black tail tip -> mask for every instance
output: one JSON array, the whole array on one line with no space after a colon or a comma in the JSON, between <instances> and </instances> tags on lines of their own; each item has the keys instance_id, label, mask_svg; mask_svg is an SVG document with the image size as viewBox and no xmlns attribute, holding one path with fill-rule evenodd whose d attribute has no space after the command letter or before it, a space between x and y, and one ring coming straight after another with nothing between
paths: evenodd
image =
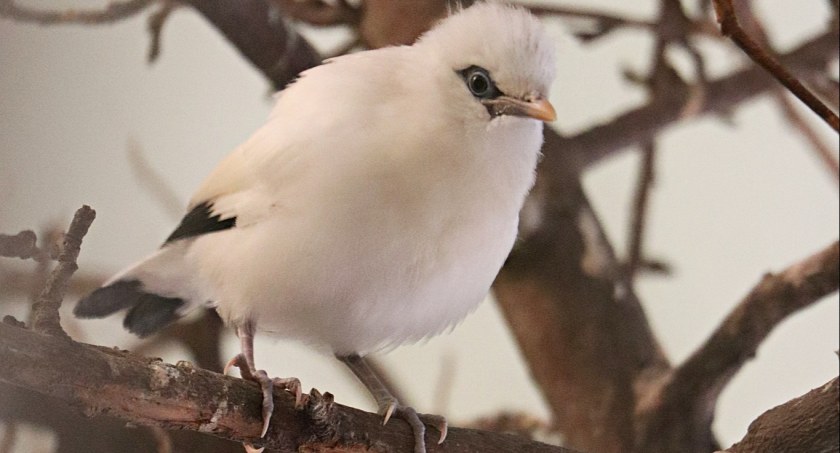
<instances>
[{"instance_id":1,"label":"black tail tip","mask_svg":"<svg viewBox=\"0 0 840 453\"><path fill-rule=\"evenodd\" d=\"M140 337L145 337L165 327L179 318L178 310L184 305L185 301L179 298L169 298L143 291L142 284L138 279L128 281L118 281L105 287L98 289L78 302L73 311L74 315L79 318L103 318L124 309L129 309L123 323L124 327L132 333Z\"/></svg>"},{"instance_id":2,"label":"black tail tip","mask_svg":"<svg viewBox=\"0 0 840 453\"><path fill-rule=\"evenodd\" d=\"M140 289L142 285L139 280L133 280L129 281L118 281L110 285L98 289L86 297L80 300L74 308L73 312L76 317L83 318L103 318L116 312L136 305L139 303L143 293Z\"/></svg>"}]
</instances>

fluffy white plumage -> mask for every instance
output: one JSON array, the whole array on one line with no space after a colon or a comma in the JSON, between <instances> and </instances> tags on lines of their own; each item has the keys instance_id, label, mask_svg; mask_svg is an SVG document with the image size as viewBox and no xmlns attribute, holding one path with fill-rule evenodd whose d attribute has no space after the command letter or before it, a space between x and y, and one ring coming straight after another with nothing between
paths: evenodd
<instances>
[{"instance_id":1,"label":"fluffy white plumage","mask_svg":"<svg viewBox=\"0 0 840 453\"><path fill-rule=\"evenodd\" d=\"M438 334L461 320L481 302L515 241L520 207L532 183L542 141L542 120L553 119L554 112L544 99L555 74L554 48L536 19L526 11L486 2L448 17L413 45L375 50L339 57L303 73L299 80L280 93L267 123L216 167L192 198L189 211L207 205L217 221L235 218L235 227L170 240L152 256L114 277L105 287L121 282L141 282L134 289L160 297L185 300L178 314L212 300L224 321L237 327L250 323L275 335L298 339L338 355L362 354ZM475 68L483 68L493 91L476 93L472 81ZM83 316L103 314L76 309Z\"/></svg>"},{"instance_id":2,"label":"fluffy white plumage","mask_svg":"<svg viewBox=\"0 0 840 453\"><path fill-rule=\"evenodd\" d=\"M484 297L515 240L519 210L532 181L542 139L542 124L532 118L502 115L494 118L473 96L455 71L476 65L487 69L501 92L518 98L535 91L546 96L554 73L554 50L537 21L525 11L483 3L451 17L411 46L387 48L340 57L303 73L298 81L279 94L269 120L253 136L219 164L192 198L189 208L210 201L213 214L236 218L236 227L170 244L113 281L139 278L147 292L189 300L190 306L212 300L223 319L235 325L250 319L262 330L303 341L338 354L364 353L434 335L462 320Z\"/></svg>"}]
</instances>

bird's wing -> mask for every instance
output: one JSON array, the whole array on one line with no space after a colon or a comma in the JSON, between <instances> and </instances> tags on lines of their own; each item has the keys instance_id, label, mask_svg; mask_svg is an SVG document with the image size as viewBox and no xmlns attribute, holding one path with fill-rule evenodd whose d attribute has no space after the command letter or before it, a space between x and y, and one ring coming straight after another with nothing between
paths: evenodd
<instances>
[{"instance_id":1,"label":"bird's wing","mask_svg":"<svg viewBox=\"0 0 840 453\"><path fill-rule=\"evenodd\" d=\"M409 47L393 47L368 53L344 56L304 72L296 82L278 95L277 101L266 124L219 164L204 181L191 200L186 216L165 243L233 228L242 228L260 221L280 210L311 196L308 191L320 181L336 177L328 172L332 169L341 169L344 174L348 173L348 166L359 166L358 153L375 154L401 148L393 143L379 144L381 134L371 130L372 124L383 124L382 117L401 109L411 110L411 103L390 102L386 105L380 101L393 98L393 93L405 94L405 78L413 75L405 69L413 66ZM390 71L383 71L379 61L389 61ZM383 156L374 155L370 161L375 162Z\"/></svg>"},{"instance_id":2,"label":"bird's wing","mask_svg":"<svg viewBox=\"0 0 840 453\"><path fill-rule=\"evenodd\" d=\"M220 162L205 180L191 199L186 213L177 227L165 241L164 245L180 240L234 228L242 228L260 221L265 218L277 203L261 181L265 170L259 168L269 155L274 162L281 160L284 146L275 139L276 133L271 132L269 128L264 127L242 145Z\"/></svg>"}]
</instances>

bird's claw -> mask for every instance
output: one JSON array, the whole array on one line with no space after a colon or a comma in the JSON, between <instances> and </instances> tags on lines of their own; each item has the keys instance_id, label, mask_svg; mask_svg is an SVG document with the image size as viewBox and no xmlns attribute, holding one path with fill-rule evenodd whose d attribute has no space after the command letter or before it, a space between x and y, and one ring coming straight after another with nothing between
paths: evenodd
<instances>
[{"instance_id":1,"label":"bird's claw","mask_svg":"<svg viewBox=\"0 0 840 453\"><path fill-rule=\"evenodd\" d=\"M244 355L240 353L236 355L227 362L223 369L223 374L226 375L228 374L231 368L235 367L239 369L242 378L248 380L255 380L251 373Z\"/></svg>"},{"instance_id":2,"label":"bird's claw","mask_svg":"<svg viewBox=\"0 0 840 453\"><path fill-rule=\"evenodd\" d=\"M304 409L310 397L302 392L302 386L298 378L291 377L289 378L271 378L273 385L282 387L286 391L295 396L295 409L300 410Z\"/></svg>"},{"instance_id":3,"label":"bird's claw","mask_svg":"<svg viewBox=\"0 0 840 453\"><path fill-rule=\"evenodd\" d=\"M441 433L438 444L441 444L446 438L448 431L448 424L444 416L417 413L412 407L400 405L395 398L388 401L380 407L380 414L384 416L383 425L387 424L391 417L395 416L404 420L411 426L414 435L415 445L415 453L426 453L425 442L425 436L426 424L436 429Z\"/></svg>"},{"instance_id":4,"label":"bird's claw","mask_svg":"<svg viewBox=\"0 0 840 453\"><path fill-rule=\"evenodd\" d=\"M424 424L431 426L440 432L440 436L437 444L442 444L446 438L448 433L448 423L445 417L439 415L431 414L418 414L419 418L423 421Z\"/></svg>"},{"instance_id":5,"label":"bird's claw","mask_svg":"<svg viewBox=\"0 0 840 453\"><path fill-rule=\"evenodd\" d=\"M288 392L293 394L295 398L295 408L299 410L303 409L306 403L306 399L302 392L302 388L299 379L295 378L270 378L264 370L254 370L249 367L245 358L242 354L238 354L229 361L224 368L224 374L227 374L230 368L234 367L238 368L243 379L254 381L260 385L263 397L261 414L263 422L260 437L264 437L267 432L274 407L273 396L275 386L281 387ZM256 449L246 444L246 451L250 452L260 453L263 449Z\"/></svg>"},{"instance_id":6,"label":"bird's claw","mask_svg":"<svg viewBox=\"0 0 840 453\"><path fill-rule=\"evenodd\" d=\"M380 414L384 416L383 422L383 426L387 424L390 419L399 405L396 399L392 399L387 402L380 410Z\"/></svg>"}]
</instances>

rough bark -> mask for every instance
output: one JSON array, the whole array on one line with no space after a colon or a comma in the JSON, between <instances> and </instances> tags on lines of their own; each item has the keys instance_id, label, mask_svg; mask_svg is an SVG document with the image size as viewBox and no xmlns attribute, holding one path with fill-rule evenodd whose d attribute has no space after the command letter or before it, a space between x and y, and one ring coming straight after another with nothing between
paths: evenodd
<instances>
[{"instance_id":1,"label":"rough bark","mask_svg":"<svg viewBox=\"0 0 840 453\"><path fill-rule=\"evenodd\" d=\"M834 378L823 386L814 389L802 396L794 399L767 411L750 424L746 437L725 451L729 453L773 452L803 452L830 453L840 451L840 393L838 389L838 378Z\"/></svg>"},{"instance_id":2,"label":"rough bark","mask_svg":"<svg viewBox=\"0 0 840 453\"><path fill-rule=\"evenodd\" d=\"M6 365L0 368L0 381L32 390L69 402L90 416L101 414L117 417L138 425L153 425L172 430L192 430L240 442L244 441L282 451L388 452L410 450L413 444L412 432L407 424L396 420L383 427L381 416L332 403L331 395L313 396L304 411L295 411L292 395L275 393L275 409L270 429L265 439L259 439L261 394L255 383L196 368L184 361L172 366L155 359L142 358L124 351L79 343L64 338L36 333L7 319L0 326L0 361ZM565 453L569 450L510 435L451 427L446 443L436 445L438 433L433 430L427 434L426 442L434 452L548 452Z\"/></svg>"}]
</instances>

